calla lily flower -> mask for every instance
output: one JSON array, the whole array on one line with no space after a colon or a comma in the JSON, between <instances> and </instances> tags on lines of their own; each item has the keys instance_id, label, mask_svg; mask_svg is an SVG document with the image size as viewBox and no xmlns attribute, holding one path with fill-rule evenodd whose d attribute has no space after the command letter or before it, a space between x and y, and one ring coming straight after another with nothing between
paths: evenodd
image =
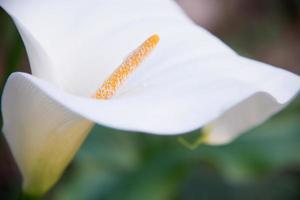
<instances>
[{"instance_id":1,"label":"calla lily flower","mask_svg":"<svg viewBox=\"0 0 300 200\"><path fill-rule=\"evenodd\" d=\"M55 0L0 0L0 4L13 19L23 39L29 58L32 74L16 72L12 74L7 81L2 97L2 108L4 123L3 131L16 161L23 176L23 188L26 193L40 195L46 192L58 179L95 123L104 126L124 130L163 135L172 135L185 133L204 127L209 127L205 142L209 144L222 144L230 142L241 133L261 123L286 106L300 89L300 77L281 69L240 56L221 41L204 29L194 24L172 0L84 0L63 1Z\"/></svg>"}]
</instances>

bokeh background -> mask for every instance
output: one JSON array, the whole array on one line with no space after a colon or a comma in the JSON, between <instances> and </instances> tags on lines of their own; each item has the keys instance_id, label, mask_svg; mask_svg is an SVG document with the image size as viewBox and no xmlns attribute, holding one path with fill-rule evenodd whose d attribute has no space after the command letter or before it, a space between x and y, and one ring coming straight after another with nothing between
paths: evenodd
<instances>
[{"instance_id":1,"label":"bokeh background","mask_svg":"<svg viewBox=\"0 0 300 200\"><path fill-rule=\"evenodd\" d=\"M177 137L165 137L123 132L96 126L93 130L58 184L51 190L45 199L54 200L120 200L171 200L209 200L221 199L238 200L300 200L300 96L288 108L275 116L266 123L248 132L229 145L219 146L209 146L203 145L194 150L190 150L179 142ZM177 0L195 22L205 27L241 54L281 67L300 74L300 0ZM2 9L0 12L0 90L2 91L5 82L10 73L17 71L30 72L25 50L21 40L12 22ZM0 200L16 199L20 190L21 178L2 133L0 136ZM199 130L184 136L187 141L195 141L200 134Z\"/></svg>"}]
</instances>

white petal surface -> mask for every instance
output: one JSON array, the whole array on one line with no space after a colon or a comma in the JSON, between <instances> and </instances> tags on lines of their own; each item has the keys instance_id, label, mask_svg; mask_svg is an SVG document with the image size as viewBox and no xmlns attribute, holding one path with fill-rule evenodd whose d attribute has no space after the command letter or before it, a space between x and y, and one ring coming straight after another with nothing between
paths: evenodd
<instances>
[{"instance_id":1,"label":"white petal surface","mask_svg":"<svg viewBox=\"0 0 300 200\"><path fill-rule=\"evenodd\" d=\"M213 131L210 143L220 143L229 141L239 133L261 122L280 109L296 94L300 86L300 80L298 76L260 63L236 56L228 57L221 58L201 60L190 63L174 65L171 69L152 74L150 78L137 80L128 83L128 91L125 86L116 97L110 100L97 100L90 98L84 98L69 94L44 81L27 74L19 73L13 74L6 85L12 84L22 86L31 85L24 88L33 88L38 93L45 95L66 109L74 113L102 125L120 129L158 134L178 134L191 131L212 122L217 131ZM238 125L231 120L245 117ZM220 142L216 134L222 134L224 138ZM256 71L255 78L249 76L252 70ZM233 72L232 68L240 69ZM231 110L235 115L232 119ZM248 104L249 98L252 103ZM132 82L137 83L135 87ZM224 71L219 69L224 67ZM252 115L249 110L253 111Z\"/></svg>"},{"instance_id":2,"label":"white petal surface","mask_svg":"<svg viewBox=\"0 0 300 200\"><path fill-rule=\"evenodd\" d=\"M214 120L208 124L208 144L224 144L230 142L244 132L260 124L266 120L271 116L283 108L299 93L300 85L300 78L296 75L260 62L244 58L236 60L236 64L224 63L222 64L230 66L225 72L228 73L235 79L241 80L255 87L257 91L255 94L242 101L224 112Z\"/></svg>"},{"instance_id":3,"label":"white petal surface","mask_svg":"<svg viewBox=\"0 0 300 200\"><path fill-rule=\"evenodd\" d=\"M147 38L154 33L160 34L161 42L150 60L153 60L151 67L155 70L166 65L180 62L197 57L202 57L218 53L233 53L230 49L219 40L203 29L195 25L188 19L177 5L171 0L90 0L86 1L80 0L65 1L55 0L50 1L46 0L1 0L0 3L13 18L24 40L29 55L33 75L52 82L71 93L87 96L92 95L96 89L118 66L126 56Z\"/></svg>"},{"instance_id":4,"label":"white petal surface","mask_svg":"<svg viewBox=\"0 0 300 200\"><path fill-rule=\"evenodd\" d=\"M15 74L9 79L2 96L2 111L4 123L3 131L14 157L23 176L23 188L25 192L34 195L39 195L45 193L58 179L67 165L73 157L89 132L94 123L86 119L69 111L63 106L57 103L43 92L40 91L36 86L29 84L27 80L19 74Z\"/></svg>"},{"instance_id":5,"label":"white petal surface","mask_svg":"<svg viewBox=\"0 0 300 200\"><path fill-rule=\"evenodd\" d=\"M208 141L213 144L228 142L238 135L242 131L246 130L263 121L286 105L298 91L300 86L299 77L288 72L238 56L224 44L206 31L194 25L171 0L135 0L123 1L119 0L101 1L95 0L85 1L75 0L71 2L32 0L21 1L11 0L1 0L1 4L14 19L22 35L30 58L33 74L39 78L20 73L12 75L7 84L7 91L4 95L12 93L10 87L16 85L21 88L25 95L34 91L35 96L42 96L45 105L54 104L61 109L52 109L58 116L63 115L67 111L76 117L80 116L94 122L113 128L160 134L176 134L190 131L208 124L213 128ZM108 101L100 101L89 98L97 88L121 62L123 58L154 32L161 36L161 42L155 51L129 79L114 98ZM3 117L7 118L5 126L8 133L12 129L9 123L15 116L10 117L8 110ZM87 98L72 95L65 91L87 97ZM24 113L30 113L30 105L27 109ZM4 101L4 108L8 107ZM9 99L13 97L3 97Z\"/></svg>"}]
</instances>

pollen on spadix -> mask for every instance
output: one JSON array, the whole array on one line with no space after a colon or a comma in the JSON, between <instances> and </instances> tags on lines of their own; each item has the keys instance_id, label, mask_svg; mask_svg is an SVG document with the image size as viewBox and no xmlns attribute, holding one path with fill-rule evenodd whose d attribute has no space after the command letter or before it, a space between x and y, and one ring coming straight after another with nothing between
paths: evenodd
<instances>
[{"instance_id":1,"label":"pollen on spadix","mask_svg":"<svg viewBox=\"0 0 300 200\"><path fill-rule=\"evenodd\" d=\"M96 92L95 97L97 99L110 99L121 85L127 78L144 60L153 50L157 45L160 39L158 35L155 34L149 38L126 58L123 62L111 75L101 86Z\"/></svg>"}]
</instances>

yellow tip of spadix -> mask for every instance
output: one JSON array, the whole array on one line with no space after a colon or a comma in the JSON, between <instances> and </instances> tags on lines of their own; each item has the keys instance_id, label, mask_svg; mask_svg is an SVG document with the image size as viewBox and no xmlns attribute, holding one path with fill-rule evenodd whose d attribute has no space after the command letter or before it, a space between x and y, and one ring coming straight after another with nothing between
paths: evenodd
<instances>
[{"instance_id":1,"label":"yellow tip of spadix","mask_svg":"<svg viewBox=\"0 0 300 200\"><path fill-rule=\"evenodd\" d=\"M159 35L155 34L153 35L149 38L148 37L149 42L155 45L157 45L160 40L160 39Z\"/></svg>"},{"instance_id":2,"label":"yellow tip of spadix","mask_svg":"<svg viewBox=\"0 0 300 200\"><path fill-rule=\"evenodd\" d=\"M112 74L102 85L96 92L95 97L97 99L108 99L112 97L115 93L117 90L126 79L143 61L153 50L157 45L160 39L160 37L156 34L154 34L145 41L129 56L128 57Z\"/></svg>"}]
</instances>

